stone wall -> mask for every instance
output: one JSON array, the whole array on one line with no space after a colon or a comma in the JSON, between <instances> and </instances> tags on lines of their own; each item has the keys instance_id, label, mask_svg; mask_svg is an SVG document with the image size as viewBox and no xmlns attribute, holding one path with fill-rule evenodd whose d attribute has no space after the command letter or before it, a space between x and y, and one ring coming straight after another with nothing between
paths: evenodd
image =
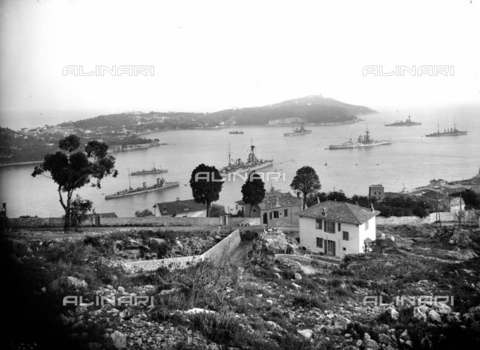
<instances>
[{"instance_id":1,"label":"stone wall","mask_svg":"<svg viewBox=\"0 0 480 350\"><path fill-rule=\"evenodd\" d=\"M160 217L150 216L148 217L134 217L100 218L100 226L114 227L137 226L214 226L218 226L222 224L222 217L212 217L208 218L204 217ZM26 217L24 218L13 218L9 219L9 226L13 228L59 228L63 227L63 218L50 218ZM245 220L244 218L238 218L229 218L229 224L234 226ZM92 220L87 219L79 226L87 227L92 226Z\"/></svg>"},{"instance_id":2,"label":"stone wall","mask_svg":"<svg viewBox=\"0 0 480 350\"><path fill-rule=\"evenodd\" d=\"M140 271L154 271L161 267L170 269L168 270L183 269L192 266L202 261L209 260L216 264L219 264L226 260L241 243L239 229L235 230L226 237L204 253L200 255L181 257L168 258L164 259L145 260L128 262L124 262L123 265L127 271L133 272Z\"/></svg>"}]
</instances>

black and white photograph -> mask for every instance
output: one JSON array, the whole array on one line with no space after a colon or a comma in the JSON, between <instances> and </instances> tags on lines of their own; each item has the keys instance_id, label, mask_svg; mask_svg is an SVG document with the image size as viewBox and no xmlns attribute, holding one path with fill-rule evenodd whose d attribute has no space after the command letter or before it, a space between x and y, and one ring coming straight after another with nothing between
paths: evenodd
<instances>
[{"instance_id":1,"label":"black and white photograph","mask_svg":"<svg viewBox=\"0 0 480 350\"><path fill-rule=\"evenodd\" d=\"M0 246L1 348L11 350L334 350L391 350L480 349L480 0L0 0Z\"/></svg>"}]
</instances>

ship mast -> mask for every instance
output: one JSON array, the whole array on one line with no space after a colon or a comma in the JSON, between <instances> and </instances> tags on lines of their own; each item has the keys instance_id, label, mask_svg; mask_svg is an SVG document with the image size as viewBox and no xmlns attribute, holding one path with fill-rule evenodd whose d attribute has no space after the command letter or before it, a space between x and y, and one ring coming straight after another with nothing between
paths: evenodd
<instances>
[{"instance_id":1,"label":"ship mast","mask_svg":"<svg viewBox=\"0 0 480 350\"><path fill-rule=\"evenodd\" d=\"M129 168L127 169L128 175L129 189L132 189L131 184L130 170Z\"/></svg>"},{"instance_id":2,"label":"ship mast","mask_svg":"<svg viewBox=\"0 0 480 350\"><path fill-rule=\"evenodd\" d=\"M229 142L228 147L228 165L231 165L231 147Z\"/></svg>"}]
</instances>

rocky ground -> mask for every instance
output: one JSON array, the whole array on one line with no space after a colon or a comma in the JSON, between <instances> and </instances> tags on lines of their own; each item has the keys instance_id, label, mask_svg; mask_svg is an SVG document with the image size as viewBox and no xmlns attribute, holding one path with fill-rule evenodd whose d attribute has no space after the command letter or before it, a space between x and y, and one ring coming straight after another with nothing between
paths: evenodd
<instances>
[{"instance_id":1,"label":"rocky ground","mask_svg":"<svg viewBox=\"0 0 480 350\"><path fill-rule=\"evenodd\" d=\"M43 241L19 240L9 243L12 274L22 281L22 288L32 303L17 310L16 317L10 320L11 349L51 348L60 343L66 348L101 349L425 349L451 348L455 347L480 348L480 272L479 257L480 230L467 228L438 228L428 225L418 227L404 226L380 227L387 239L379 240L373 252L366 255L349 256L340 263L327 263L312 256L303 256L287 259L277 253L296 252L293 239L286 238L259 237L244 243L243 254L231 264L216 266L205 263L180 271L161 270L151 273L128 274L115 263L120 259L134 259L121 255L129 245L149 247L148 253L162 246L163 257L204 249L221 237L223 233L188 235L189 241L158 235L154 232L107 238L99 237L73 241ZM82 295L89 302L101 296L110 301L103 304L61 306L64 295ZM418 303L418 296L449 296L447 303ZM17 321L25 327L46 329L28 336L15 327ZM148 296L148 304L120 303L119 300L133 300ZM29 312L29 318L21 317L22 312ZM388 305L399 296L401 301Z\"/></svg>"}]
</instances>

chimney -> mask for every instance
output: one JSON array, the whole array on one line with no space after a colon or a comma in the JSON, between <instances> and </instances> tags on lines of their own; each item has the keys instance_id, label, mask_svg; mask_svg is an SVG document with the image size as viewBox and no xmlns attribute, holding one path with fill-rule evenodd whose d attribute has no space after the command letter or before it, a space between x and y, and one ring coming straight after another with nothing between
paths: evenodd
<instances>
[{"instance_id":1,"label":"chimney","mask_svg":"<svg viewBox=\"0 0 480 350\"><path fill-rule=\"evenodd\" d=\"M280 207L280 203L279 198L277 195L275 199L276 199L276 201L275 206L278 207Z\"/></svg>"},{"instance_id":2,"label":"chimney","mask_svg":"<svg viewBox=\"0 0 480 350\"><path fill-rule=\"evenodd\" d=\"M375 210L372 202L371 204L371 211L374 212Z\"/></svg>"},{"instance_id":3,"label":"chimney","mask_svg":"<svg viewBox=\"0 0 480 350\"><path fill-rule=\"evenodd\" d=\"M326 216L327 212L327 210L324 206L324 208L322 208L322 216Z\"/></svg>"},{"instance_id":4,"label":"chimney","mask_svg":"<svg viewBox=\"0 0 480 350\"><path fill-rule=\"evenodd\" d=\"M143 182L143 188L146 188L146 182Z\"/></svg>"},{"instance_id":5,"label":"chimney","mask_svg":"<svg viewBox=\"0 0 480 350\"><path fill-rule=\"evenodd\" d=\"M176 201L180 201L180 198L178 197L176 197Z\"/></svg>"}]
</instances>

